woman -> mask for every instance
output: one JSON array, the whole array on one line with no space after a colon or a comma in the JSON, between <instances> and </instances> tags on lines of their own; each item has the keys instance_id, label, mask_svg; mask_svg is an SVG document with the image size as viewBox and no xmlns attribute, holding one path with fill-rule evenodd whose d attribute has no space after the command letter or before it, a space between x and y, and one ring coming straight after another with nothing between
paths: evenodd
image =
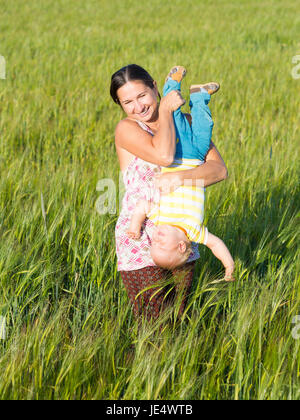
<instances>
[{"instance_id":1,"label":"woman","mask_svg":"<svg viewBox=\"0 0 300 420\"><path fill-rule=\"evenodd\" d=\"M170 273L166 270L156 266L151 258L149 248L153 223L147 219L144 223L140 240L136 241L126 235L131 219L131 214L137 202L143 193L149 189L160 166L168 166L173 162L176 146L175 129L173 119L173 112L185 103L179 91L172 91L159 101L160 97L156 83L146 70L133 64L122 68L112 75L110 93L114 102L120 105L127 117L118 123L115 133L115 143L126 191L123 199L121 212L116 225L116 249L118 261L118 269L132 304L135 316L146 315L148 319L156 319L167 303L166 297L172 296L164 289L150 286L167 279ZM156 178L156 184L162 190L167 183L168 188L174 189L181 185L188 179L194 184L201 178L206 187L227 178L227 169L215 146L211 144L205 163L199 167L189 170L164 174ZM176 290L181 298L179 316L183 312L191 286L195 262L199 257L197 244L184 266L173 271L175 279Z\"/></svg>"}]
</instances>

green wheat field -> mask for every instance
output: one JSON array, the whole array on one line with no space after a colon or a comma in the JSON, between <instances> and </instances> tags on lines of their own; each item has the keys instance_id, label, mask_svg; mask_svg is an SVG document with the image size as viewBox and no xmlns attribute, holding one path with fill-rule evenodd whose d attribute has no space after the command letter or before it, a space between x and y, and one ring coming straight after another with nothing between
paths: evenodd
<instances>
[{"instance_id":1,"label":"green wheat field","mask_svg":"<svg viewBox=\"0 0 300 420\"><path fill-rule=\"evenodd\" d=\"M299 145L300 73L292 59L300 53L300 17L298 0L171 0L59 0L54 2L50 0L0 0L0 55L5 58L5 79L0 79L0 326L0 399L153 399L157 400L248 399L300 399L300 350ZM236 262L236 283L212 283L222 275L222 266L205 247L201 247L191 294L182 321L176 322L176 304L156 323L144 323L138 328L116 265L114 230L119 208L119 168L114 145L114 127L124 115L109 97L110 74L130 62L144 66L156 80L161 91L165 76L173 65L184 65L189 71L183 83L183 96L187 99L189 84L214 80L221 83L221 91L211 99L211 108L215 124L213 138L228 167L229 176L226 180L207 189L206 222L208 229L226 242ZM116 186L116 213L101 215L96 210L98 180L111 178Z\"/></svg>"}]
</instances>

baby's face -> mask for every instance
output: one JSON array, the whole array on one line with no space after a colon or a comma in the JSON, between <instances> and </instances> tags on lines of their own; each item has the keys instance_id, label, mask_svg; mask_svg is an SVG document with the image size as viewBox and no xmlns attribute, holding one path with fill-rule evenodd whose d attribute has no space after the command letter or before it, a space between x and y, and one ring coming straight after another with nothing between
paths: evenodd
<instances>
[{"instance_id":1,"label":"baby's face","mask_svg":"<svg viewBox=\"0 0 300 420\"><path fill-rule=\"evenodd\" d=\"M157 265L162 267L170 265L177 266L182 258L182 242L186 242L187 238L183 231L171 225L159 225L155 230L152 236L151 255L152 259Z\"/></svg>"}]
</instances>

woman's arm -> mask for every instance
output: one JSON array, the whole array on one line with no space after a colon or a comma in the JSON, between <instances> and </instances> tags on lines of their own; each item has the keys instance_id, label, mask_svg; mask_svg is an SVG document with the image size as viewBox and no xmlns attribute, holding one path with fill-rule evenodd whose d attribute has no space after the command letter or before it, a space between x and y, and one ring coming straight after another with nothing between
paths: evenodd
<instances>
[{"instance_id":1,"label":"woman's arm","mask_svg":"<svg viewBox=\"0 0 300 420\"><path fill-rule=\"evenodd\" d=\"M210 148L206 157L204 164L194 169L195 170L185 171L184 179L189 178L189 175L192 180L203 179L204 183L204 187L207 187L216 183L220 182L228 177L228 173L227 168L224 161L216 147L212 141L210 147Z\"/></svg>"},{"instance_id":2,"label":"woman's arm","mask_svg":"<svg viewBox=\"0 0 300 420\"><path fill-rule=\"evenodd\" d=\"M156 177L156 186L160 189L162 193L167 193L183 185L186 180L190 180L190 185L199 185L199 181L202 182L202 186L207 187L223 180L227 178L228 174L226 166L222 158L215 145L211 142L210 148L206 157L205 163L193 169L181 171L159 174Z\"/></svg>"},{"instance_id":3,"label":"woman's arm","mask_svg":"<svg viewBox=\"0 0 300 420\"><path fill-rule=\"evenodd\" d=\"M173 111L175 110L185 102L178 91L172 91L162 99L159 108L158 129L154 136L151 135L139 127L135 121L128 119L122 120L116 127L115 135L116 147L123 149L144 160L162 166L167 166L171 164L174 158L176 145L174 121L173 120Z\"/></svg>"}]
</instances>

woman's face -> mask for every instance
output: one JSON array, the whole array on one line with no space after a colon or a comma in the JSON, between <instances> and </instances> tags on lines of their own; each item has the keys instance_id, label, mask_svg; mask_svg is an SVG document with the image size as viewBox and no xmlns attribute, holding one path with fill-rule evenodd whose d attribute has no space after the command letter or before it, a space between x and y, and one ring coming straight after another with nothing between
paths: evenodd
<instances>
[{"instance_id":1,"label":"woman's face","mask_svg":"<svg viewBox=\"0 0 300 420\"><path fill-rule=\"evenodd\" d=\"M154 82L154 88L150 88L141 81L130 81L117 90L117 94L121 105L124 111L128 117L139 120L145 122L150 122L156 119L158 114L158 102L157 104L158 91L156 86L156 82Z\"/></svg>"}]
</instances>

